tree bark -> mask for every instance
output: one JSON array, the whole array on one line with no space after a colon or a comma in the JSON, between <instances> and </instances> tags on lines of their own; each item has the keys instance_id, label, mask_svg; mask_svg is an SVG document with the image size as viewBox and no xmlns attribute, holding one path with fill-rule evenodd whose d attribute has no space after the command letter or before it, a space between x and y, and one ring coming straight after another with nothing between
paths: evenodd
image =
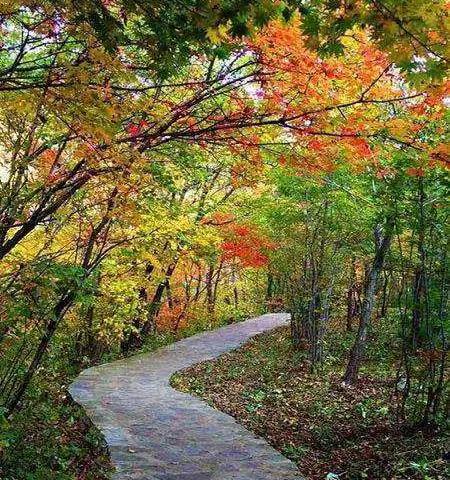
<instances>
[{"instance_id":1,"label":"tree bark","mask_svg":"<svg viewBox=\"0 0 450 480\"><path fill-rule=\"evenodd\" d=\"M208 268L205 281L206 281L206 292L207 308L207 312L210 317L215 314L214 313L214 304L213 283L214 267L210 265Z\"/></svg>"},{"instance_id":2,"label":"tree bark","mask_svg":"<svg viewBox=\"0 0 450 480\"><path fill-rule=\"evenodd\" d=\"M347 304L346 327L346 331L349 332L353 331L353 320L356 316L358 311L358 297L357 284L355 262L354 257L352 260L349 285L347 293Z\"/></svg>"},{"instance_id":3,"label":"tree bark","mask_svg":"<svg viewBox=\"0 0 450 480\"><path fill-rule=\"evenodd\" d=\"M385 225L385 231L383 235L381 225L377 225L374 230L375 246L375 254L370 270L369 268L368 277L364 289L364 297L360 317L359 325L354 344L351 350L349 360L345 374L343 378L343 382L348 385L353 384L357 379L360 366L364 353L366 345L368 328L370 324L374 306L378 279L383 267L386 256L389 249L392 237L392 229L394 221L393 217L389 217Z\"/></svg>"},{"instance_id":4,"label":"tree bark","mask_svg":"<svg viewBox=\"0 0 450 480\"><path fill-rule=\"evenodd\" d=\"M389 295L388 292L389 280L389 276L387 272L385 270L384 276L382 292L382 302L380 311L379 315L380 319L385 317L387 313L388 299Z\"/></svg>"},{"instance_id":5,"label":"tree bark","mask_svg":"<svg viewBox=\"0 0 450 480\"><path fill-rule=\"evenodd\" d=\"M413 300L411 338L412 349L416 349L421 343L420 333L421 327L427 314L426 307L427 288L426 267L425 240L425 214L424 210L425 194L422 177L420 178L418 191L419 217L419 222L418 241L417 248L419 256L419 264L415 270L414 284L413 289Z\"/></svg>"},{"instance_id":6,"label":"tree bark","mask_svg":"<svg viewBox=\"0 0 450 480\"><path fill-rule=\"evenodd\" d=\"M156 318L160 310L162 303L162 299L165 291L169 285L170 279L173 274L177 264L177 260L174 260L167 268L164 280L159 284L151 301L148 307L147 315L147 319L142 328L140 334L142 339L148 335L156 331Z\"/></svg>"},{"instance_id":7,"label":"tree bark","mask_svg":"<svg viewBox=\"0 0 450 480\"><path fill-rule=\"evenodd\" d=\"M69 291L62 296L54 308L52 317L48 323L32 361L23 378L19 387L6 406L7 415L10 415L17 407L33 377L36 370L40 364L42 359L55 332L60 322L64 317L67 311L71 306L75 297L74 293Z\"/></svg>"}]
</instances>

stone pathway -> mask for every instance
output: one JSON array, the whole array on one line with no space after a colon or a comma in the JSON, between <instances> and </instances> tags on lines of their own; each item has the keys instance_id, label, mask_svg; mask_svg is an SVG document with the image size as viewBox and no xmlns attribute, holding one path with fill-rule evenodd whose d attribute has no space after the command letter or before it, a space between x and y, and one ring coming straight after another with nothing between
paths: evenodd
<instances>
[{"instance_id":1,"label":"stone pathway","mask_svg":"<svg viewBox=\"0 0 450 480\"><path fill-rule=\"evenodd\" d=\"M240 425L231 417L210 407L199 399L172 389L169 384L170 376L177 371L199 362L216 357L239 346L253 336L287 323L289 317L285 314L269 314L188 338L148 354L144 354L85 370L70 387L71 396L85 408L90 417L103 433L109 446L112 460L117 469L113 480L288 480L301 478L295 465L262 440Z\"/></svg>"}]
</instances>

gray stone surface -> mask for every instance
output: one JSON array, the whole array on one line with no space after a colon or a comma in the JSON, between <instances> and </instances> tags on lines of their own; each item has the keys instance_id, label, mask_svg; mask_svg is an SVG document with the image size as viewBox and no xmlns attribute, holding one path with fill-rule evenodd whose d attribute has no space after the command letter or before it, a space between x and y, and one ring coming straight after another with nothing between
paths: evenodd
<instances>
[{"instance_id":1,"label":"gray stone surface","mask_svg":"<svg viewBox=\"0 0 450 480\"><path fill-rule=\"evenodd\" d=\"M288 314L268 314L185 339L151 353L136 356L85 370L71 385L70 392L75 401L83 406L92 420L103 433L109 446L112 460L116 468L113 480L288 480L301 478L295 465L262 440L240 425L231 417L210 407L197 398L174 390L169 384L170 376L177 371L199 362L216 357L239 346L252 336L288 323Z\"/></svg>"}]
</instances>

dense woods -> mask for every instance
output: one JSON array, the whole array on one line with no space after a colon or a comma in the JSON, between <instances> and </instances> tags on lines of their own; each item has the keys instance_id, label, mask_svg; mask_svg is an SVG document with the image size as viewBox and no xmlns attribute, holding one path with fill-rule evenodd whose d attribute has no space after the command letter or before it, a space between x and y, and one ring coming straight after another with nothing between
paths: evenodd
<instances>
[{"instance_id":1,"label":"dense woods","mask_svg":"<svg viewBox=\"0 0 450 480\"><path fill-rule=\"evenodd\" d=\"M69 380L85 367L174 341L178 338L273 310L291 313L291 341L296 350L306 353L309 371L320 380L323 366L334 354L333 336L346 332L351 340L346 349L342 388L357 388L367 350L377 349L378 330L389 324L389 350L395 357L389 376L398 425L440 432L448 412L448 165L447 107L448 5L443 1L242 1L84 0L78 2L4 0L0 2L0 460L1 478L99 478L95 461L76 463L73 458L86 458L100 444L97 438L78 450L55 453L60 446L50 446L41 459L34 458L32 443L47 442L34 431L66 427L72 414L66 391Z\"/></svg>"}]
</instances>

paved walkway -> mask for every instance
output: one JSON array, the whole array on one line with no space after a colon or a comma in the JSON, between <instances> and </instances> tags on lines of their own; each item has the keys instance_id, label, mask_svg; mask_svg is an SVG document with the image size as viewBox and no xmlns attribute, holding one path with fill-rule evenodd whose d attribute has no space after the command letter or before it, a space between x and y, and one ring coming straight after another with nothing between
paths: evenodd
<instances>
[{"instance_id":1,"label":"paved walkway","mask_svg":"<svg viewBox=\"0 0 450 480\"><path fill-rule=\"evenodd\" d=\"M231 417L210 407L200 400L189 395L176 391L169 386L169 379L173 373L198 362L213 358L240 345L254 335L287 323L289 317L285 314L269 314L188 338L148 354L142 354L123 360L85 370L70 387L71 396L84 407L90 417L103 433L109 446L112 460L117 469L113 480L288 480L301 478L295 465L259 438L240 425Z\"/></svg>"}]
</instances>

